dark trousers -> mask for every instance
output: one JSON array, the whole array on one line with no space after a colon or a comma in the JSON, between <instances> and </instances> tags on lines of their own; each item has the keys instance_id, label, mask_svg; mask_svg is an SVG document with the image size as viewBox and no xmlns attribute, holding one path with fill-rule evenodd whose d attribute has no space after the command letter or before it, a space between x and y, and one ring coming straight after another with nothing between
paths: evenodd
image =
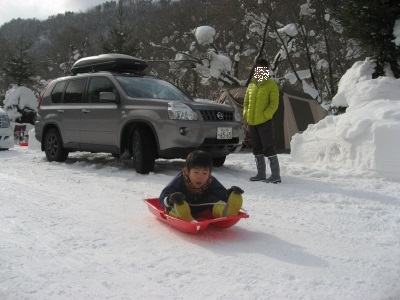
<instances>
[{"instance_id":1,"label":"dark trousers","mask_svg":"<svg viewBox=\"0 0 400 300\"><path fill-rule=\"evenodd\" d=\"M267 157L276 155L275 141L274 139L273 124L272 120L263 123L258 125L253 126L249 125L249 131L253 154L256 155L265 154L263 155Z\"/></svg>"}]
</instances>

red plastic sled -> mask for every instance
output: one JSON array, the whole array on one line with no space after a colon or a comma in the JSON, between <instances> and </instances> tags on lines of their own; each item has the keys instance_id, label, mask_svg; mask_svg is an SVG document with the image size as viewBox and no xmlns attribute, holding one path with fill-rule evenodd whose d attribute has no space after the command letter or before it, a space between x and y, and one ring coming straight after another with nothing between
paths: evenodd
<instances>
[{"instance_id":1,"label":"red plastic sled","mask_svg":"<svg viewBox=\"0 0 400 300\"><path fill-rule=\"evenodd\" d=\"M191 222L176 218L167 214L164 209L159 203L159 199L157 198L144 199L148 206L150 212L156 216L157 218L171 226L181 231L191 233L196 233L202 231L207 228L210 224L216 227L223 228L227 228L233 226L243 218L247 218L250 216L243 212L239 211L239 214L237 216L214 218L198 218L194 221Z\"/></svg>"}]
</instances>

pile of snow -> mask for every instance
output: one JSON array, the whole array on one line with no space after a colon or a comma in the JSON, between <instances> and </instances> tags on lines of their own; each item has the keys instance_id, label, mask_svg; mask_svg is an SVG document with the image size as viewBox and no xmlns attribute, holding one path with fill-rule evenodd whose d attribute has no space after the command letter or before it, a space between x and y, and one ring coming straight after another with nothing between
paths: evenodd
<instances>
[{"instance_id":1,"label":"pile of snow","mask_svg":"<svg viewBox=\"0 0 400 300\"><path fill-rule=\"evenodd\" d=\"M298 34L298 30L297 29L296 24L291 23L277 30L280 34L286 33L288 36L292 36L293 37L297 35Z\"/></svg>"},{"instance_id":2,"label":"pile of snow","mask_svg":"<svg viewBox=\"0 0 400 300\"><path fill-rule=\"evenodd\" d=\"M224 74L230 73L232 70L232 63L229 57L228 57L223 54L218 54L211 50L208 53L208 58L202 60L202 63L196 63L196 71L201 75L202 79L202 84L205 85L209 84L209 80L212 78L219 78Z\"/></svg>"},{"instance_id":3,"label":"pile of snow","mask_svg":"<svg viewBox=\"0 0 400 300\"><path fill-rule=\"evenodd\" d=\"M210 68L210 73L211 77L218 78L220 77L222 73L229 73L232 69L232 63L230 59L226 56L222 54L217 54L213 52L209 52Z\"/></svg>"},{"instance_id":4,"label":"pile of snow","mask_svg":"<svg viewBox=\"0 0 400 300\"><path fill-rule=\"evenodd\" d=\"M300 79L304 79L309 78L311 77L311 73L309 69L305 69L307 70L302 70L296 71L296 72ZM295 74L291 72L287 72L289 73L285 74L284 78L288 80L291 84L295 84L297 82L297 78Z\"/></svg>"},{"instance_id":5,"label":"pile of snow","mask_svg":"<svg viewBox=\"0 0 400 300\"><path fill-rule=\"evenodd\" d=\"M28 145L29 149L41 150L41 145L39 141L36 139L35 134L35 130L36 129L32 128L28 131L29 140L28 138Z\"/></svg>"},{"instance_id":6,"label":"pile of snow","mask_svg":"<svg viewBox=\"0 0 400 300\"><path fill-rule=\"evenodd\" d=\"M296 160L306 163L313 163L318 165L322 168L329 168L351 170L355 172L371 172L375 175L395 180L400 180L400 159L398 152L400 145L399 135L400 131L400 79L388 77L382 77L372 80L373 64L369 59L363 62L357 62L346 73L340 81L338 94L333 98L332 106L348 106L346 113L338 116L329 116L316 124L309 125L308 129L301 134L296 134L291 140L291 156Z\"/></svg>"},{"instance_id":7,"label":"pile of snow","mask_svg":"<svg viewBox=\"0 0 400 300\"><path fill-rule=\"evenodd\" d=\"M214 40L214 35L215 37L216 32L214 28L209 26L200 26L195 29L194 32L197 42L201 45L205 45L212 44Z\"/></svg>"},{"instance_id":8,"label":"pile of snow","mask_svg":"<svg viewBox=\"0 0 400 300\"><path fill-rule=\"evenodd\" d=\"M360 61L355 63L342 77L339 82L338 92L332 100L332 106L337 107L346 107L351 106L352 103L350 103L353 93L354 90L359 82L360 82L372 79L372 74L374 73L375 63L371 60L367 58L365 61Z\"/></svg>"},{"instance_id":9,"label":"pile of snow","mask_svg":"<svg viewBox=\"0 0 400 300\"><path fill-rule=\"evenodd\" d=\"M18 86L16 85L6 92L4 103L4 109L6 110L9 117L11 121L14 121L22 115L17 111L17 106L21 110L28 108L37 112L38 100L33 91L28 88L24 86Z\"/></svg>"}]
</instances>

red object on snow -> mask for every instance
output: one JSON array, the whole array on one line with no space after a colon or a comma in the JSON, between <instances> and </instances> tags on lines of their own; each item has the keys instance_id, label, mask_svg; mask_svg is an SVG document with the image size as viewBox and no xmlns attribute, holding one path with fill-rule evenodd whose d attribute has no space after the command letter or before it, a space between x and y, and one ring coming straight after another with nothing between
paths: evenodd
<instances>
[{"instance_id":1,"label":"red object on snow","mask_svg":"<svg viewBox=\"0 0 400 300\"><path fill-rule=\"evenodd\" d=\"M159 198L150 198L145 200L148 206L150 212L155 215L158 219L179 230L184 232L193 233L197 233L207 228L210 224L215 227L223 228L227 228L233 226L243 218L247 218L250 216L240 210L237 216L231 216L216 218L198 218L194 221L189 222L169 215L165 212L163 207L159 203Z\"/></svg>"},{"instance_id":2,"label":"red object on snow","mask_svg":"<svg viewBox=\"0 0 400 300\"><path fill-rule=\"evenodd\" d=\"M14 129L14 133L15 139L19 140L19 145L22 146L28 146L28 142L27 141L28 137L26 127L26 125L15 125Z\"/></svg>"}]
</instances>

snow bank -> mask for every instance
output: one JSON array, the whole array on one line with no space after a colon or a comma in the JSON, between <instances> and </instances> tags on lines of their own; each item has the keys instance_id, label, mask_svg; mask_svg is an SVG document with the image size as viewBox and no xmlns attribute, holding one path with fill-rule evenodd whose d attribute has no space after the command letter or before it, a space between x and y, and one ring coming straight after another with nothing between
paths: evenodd
<instances>
[{"instance_id":1,"label":"snow bank","mask_svg":"<svg viewBox=\"0 0 400 300\"><path fill-rule=\"evenodd\" d=\"M35 138L35 129L33 128L29 130L28 135L29 136L28 145L29 149L41 150L41 145L39 141Z\"/></svg>"},{"instance_id":2,"label":"snow bank","mask_svg":"<svg viewBox=\"0 0 400 300\"><path fill-rule=\"evenodd\" d=\"M346 72L339 81L338 92L332 99L332 107L346 107L350 106L347 101L350 99L354 89L357 83L367 80L372 79L372 74L374 73L375 63L369 59L364 60L366 61L361 61L357 62L348 70Z\"/></svg>"},{"instance_id":3,"label":"snow bank","mask_svg":"<svg viewBox=\"0 0 400 300\"><path fill-rule=\"evenodd\" d=\"M371 62L367 60L363 62L357 62L340 80L338 93L335 97L336 103L342 106L349 105L346 113L338 116L329 116L317 123L309 126L307 130L300 134L293 136L291 143L291 155L294 159L308 163L320 164L321 168L350 169L359 172L376 172L379 176L400 181L400 159L398 153L400 142L398 138L400 131L400 79L385 77L374 79L367 79L373 71Z\"/></svg>"}]
</instances>

